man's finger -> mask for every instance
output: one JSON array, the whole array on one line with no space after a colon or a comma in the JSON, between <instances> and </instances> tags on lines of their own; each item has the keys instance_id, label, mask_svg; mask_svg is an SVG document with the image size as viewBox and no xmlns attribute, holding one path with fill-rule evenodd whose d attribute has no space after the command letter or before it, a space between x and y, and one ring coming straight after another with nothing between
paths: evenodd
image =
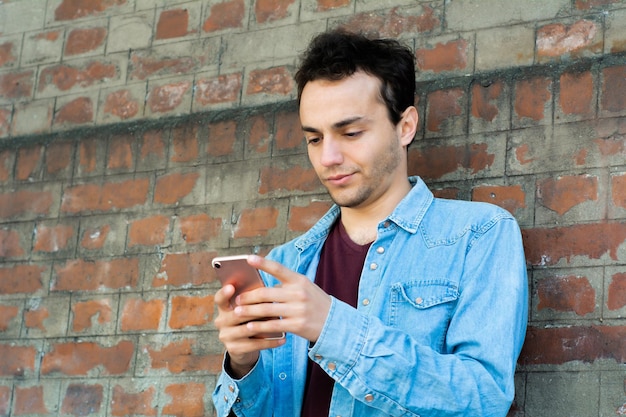
<instances>
[{"instance_id":1,"label":"man's finger","mask_svg":"<svg viewBox=\"0 0 626 417\"><path fill-rule=\"evenodd\" d=\"M299 274L292 271L278 262L272 261L260 256L256 255L250 255L247 260L250 265L271 275L283 283L292 283L296 281Z\"/></svg>"}]
</instances>

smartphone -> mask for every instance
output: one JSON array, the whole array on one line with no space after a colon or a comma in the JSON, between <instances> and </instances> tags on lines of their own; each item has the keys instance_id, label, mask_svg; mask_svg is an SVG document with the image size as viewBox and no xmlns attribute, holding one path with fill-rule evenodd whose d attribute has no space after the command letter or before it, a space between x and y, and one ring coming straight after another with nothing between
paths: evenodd
<instances>
[{"instance_id":1,"label":"smartphone","mask_svg":"<svg viewBox=\"0 0 626 417\"><path fill-rule=\"evenodd\" d=\"M211 263L222 286L229 284L233 285L235 289L233 299L240 294L261 287L265 285L257 269L251 266L247 262L247 255L237 255L233 256L224 256L214 258ZM256 338L270 339L280 339L285 337L285 333L263 333L256 336ZM268 317L266 320L272 319Z\"/></svg>"}]
</instances>

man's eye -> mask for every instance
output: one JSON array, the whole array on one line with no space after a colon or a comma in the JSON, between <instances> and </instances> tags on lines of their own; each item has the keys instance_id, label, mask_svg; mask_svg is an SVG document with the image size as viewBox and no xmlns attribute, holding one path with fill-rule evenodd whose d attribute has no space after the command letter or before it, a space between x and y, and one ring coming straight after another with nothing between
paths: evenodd
<instances>
[{"instance_id":1,"label":"man's eye","mask_svg":"<svg viewBox=\"0 0 626 417\"><path fill-rule=\"evenodd\" d=\"M353 138L354 137L359 137L357 136L361 135L362 131L355 131L351 132L347 132L346 131L345 136Z\"/></svg>"},{"instance_id":2,"label":"man's eye","mask_svg":"<svg viewBox=\"0 0 626 417\"><path fill-rule=\"evenodd\" d=\"M307 145L308 144L314 144L319 143L321 139L318 137L308 137L310 138L306 138Z\"/></svg>"}]
</instances>

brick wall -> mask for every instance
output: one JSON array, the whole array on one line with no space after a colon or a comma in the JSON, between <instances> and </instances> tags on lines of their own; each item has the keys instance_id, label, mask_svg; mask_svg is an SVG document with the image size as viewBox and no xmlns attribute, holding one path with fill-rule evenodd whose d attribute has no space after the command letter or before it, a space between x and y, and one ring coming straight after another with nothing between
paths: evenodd
<instances>
[{"instance_id":1,"label":"brick wall","mask_svg":"<svg viewBox=\"0 0 626 417\"><path fill-rule=\"evenodd\" d=\"M209 262L218 253L264 252L307 229L331 205L307 161L295 107L293 76L297 54L315 32L340 25L402 39L416 50L421 130L409 153L411 173L421 175L439 197L493 202L512 212L522 225L532 294L528 335L516 376L517 396L509 416L625 416L626 410L626 0L432 0L191 0L10 0L0 4L0 415L119 416L212 416L211 394L223 351L215 335L213 296L217 286Z\"/></svg>"}]
</instances>

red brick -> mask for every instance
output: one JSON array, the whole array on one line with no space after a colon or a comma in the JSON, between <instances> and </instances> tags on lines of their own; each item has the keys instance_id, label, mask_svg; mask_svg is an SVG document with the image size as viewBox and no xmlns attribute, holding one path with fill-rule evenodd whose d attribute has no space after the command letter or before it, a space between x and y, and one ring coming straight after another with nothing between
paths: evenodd
<instances>
[{"instance_id":1,"label":"red brick","mask_svg":"<svg viewBox=\"0 0 626 417\"><path fill-rule=\"evenodd\" d=\"M203 213L201 214L184 217L180 218L180 229L183 239L186 243L191 244L206 242L219 236L222 226L222 218L215 218Z\"/></svg>"},{"instance_id":2,"label":"red brick","mask_svg":"<svg viewBox=\"0 0 626 417\"><path fill-rule=\"evenodd\" d=\"M10 108L0 108L0 138L7 136L9 134L11 125L12 117L12 112ZM3 177L0 167L0 181Z\"/></svg>"},{"instance_id":3,"label":"red brick","mask_svg":"<svg viewBox=\"0 0 626 417\"><path fill-rule=\"evenodd\" d=\"M75 260L71 260L62 265L55 266L57 278L52 288L55 291L94 291L105 288L110 289L134 288L137 285L139 272L139 263L137 259L133 258L120 258L107 261L101 260L97 261Z\"/></svg>"},{"instance_id":4,"label":"red brick","mask_svg":"<svg viewBox=\"0 0 626 417\"><path fill-rule=\"evenodd\" d=\"M312 201L309 205L304 207L292 206L290 208L288 224L288 230L298 232L303 232L307 230L317 222L330 208L331 204L328 202Z\"/></svg>"},{"instance_id":5,"label":"red brick","mask_svg":"<svg viewBox=\"0 0 626 417\"><path fill-rule=\"evenodd\" d=\"M593 8L605 6L618 3L622 0L575 0L575 7L580 10L589 10Z\"/></svg>"},{"instance_id":6,"label":"red brick","mask_svg":"<svg viewBox=\"0 0 626 417\"><path fill-rule=\"evenodd\" d=\"M188 327L201 326L211 323L213 316L214 308L215 310L213 295L205 296L177 296L172 298L171 305L170 319L168 324L170 329L183 329Z\"/></svg>"},{"instance_id":7,"label":"red brick","mask_svg":"<svg viewBox=\"0 0 626 417\"><path fill-rule=\"evenodd\" d=\"M0 44L0 67L7 65L7 64L16 62L16 57L13 53L14 45L12 42L7 42Z\"/></svg>"},{"instance_id":8,"label":"red brick","mask_svg":"<svg viewBox=\"0 0 626 417\"><path fill-rule=\"evenodd\" d=\"M106 97L103 112L106 114L114 115L122 120L126 120L135 116L138 114L140 106L139 102L127 88L109 93Z\"/></svg>"},{"instance_id":9,"label":"red brick","mask_svg":"<svg viewBox=\"0 0 626 417\"><path fill-rule=\"evenodd\" d=\"M185 125L178 127L172 129L172 144L173 150L171 158L171 161L176 162L187 162L192 161L198 158L199 154L198 129L195 125L190 126L186 123Z\"/></svg>"},{"instance_id":10,"label":"red brick","mask_svg":"<svg viewBox=\"0 0 626 417\"><path fill-rule=\"evenodd\" d=\"M539 302L537 308L538 310L549 309L556 311L565 312L572 311L578 315L581 316L591 313L595 310L595 291L586 277L568 276L553 276L539 280L537 284L537 295Z\"/></svg>"},{"instance_id":11,"label":"red brick","mask_svg":"<svg viewBox=\"0 0 626 417\"><path fill-rule=\"evenodd\" d=\"M35 240L33 250L35 252L57 252L67 248L70 240L74 238L74 227L67 225L58 225L50 227L43 225L38 225L35 231Z\"/></svg>"},{"instance_id":12,"label":"red brick","mask_svg":"<svg viewBox=\"0 0 626 417\"><path fill-rule=\"evenodd\" d=\"M42 163L43 146L32 146L30 147L25 147L18 150L15 176L17 180L26 180L35 177Z\"/></svg>"},{"instance_id":13,"label":"red brick","mask_svg":"<svg viewBox=\"0 0 626 417\"><path fill-rule=\"evenodd\" d=\"M91 173L95 172L98 164L98 160L104 155L99 155L98 149L98 145L97 140L93 139L87 139L80 142L79 149L78 162L82 172L87 173Z\"/></svg>"},{"instance_id":14,"label":"red brick","mask_svg":"<svg viewBox=\"0 0 626 417\"><path fill-rule=\"evenodd\" d=\"M26 415L37 414L46 415L50 413L45 405L44 398L44 386L34 386L30 387L15 387L15 397L13 409L15 415Z\"/></svg>"},{"instance_id":15,"label":"red brick","mask_svg":"<svg viewBox=\"0 0 626 417\"><path fill-rule=\"evenodd\" d=\"M138 415L151 417L157 415L157 408L152 406L155 396L155 387L150 387L138 393L129 392L123 387L119 385L114 385L111 403L111 415L118 417L123 417L133 415Z\"/></svg>"},{"instance_id":16,"label":"red brick","mask_svg":"<svg viewBox=\"0 0 626 417\"><path fill-rule=\"evenodd\" d=\"M7 386L0 386L0 415L7 416L9 415L11 398L11 388Z\"/></svg>"},{"instance_id":17,"label":"red brick","mask_svg":"<svg viewBox=\"0 0 626 417\"><path fill-rule=\"evenodd\" d=\"M0 229L0 258L4 258L17 257L21 256L25 253L20 240L20 234L15 230L8 229L2 228L4 229Z\"/></svg>"},{"instance_id":18,"label":"red brick","mask_svg":"<svg viewBox=\"0 0 626 417\"><path fill-rule=\"evenodd\" d=\"M176 374L199 371L203 371L213 373L218 373L221 368L222 355L201 355L194 353L194 343L188 339L172 343L159 350L154 349L148 346L147 351L151 360L151 367L154 369L161 369L165 368L170 372Z\"/></svg>"},{"instance_id":19,"label":"red brick","mask_svg":"<svg viewBox=\"0 0 626 417\"><path fill-rule=\"evenodd\" d=\"M97 15L105 11L109 8L125 4L127 0L62 0L61 4L56 8L54 13L56 22L57 21L71 20L87 16Z\"/></svg>"},{"instance_id":20,"label":"red brick","mask_svg":"<svg viewBox=\"0 0 626 417\"><path fill-rule=\"evenodd\" d=\"M234 153L234 146L236 142L236 122L231 120L213 123L209 125L209 129L207 151L209 155L214 157L225 156Z\"/></svg>"},{"instance_id":21,"label":"red brick","mask_svg":"<svg viewBox=\"0 0 626 417\"><path fill-rule=\"evenodd\" d=\"M140 162L145 161L153 157L160 160L164 159L166 155L166 147L164 137L164 133L160 130L153 131L148 131L143 134L140 143Z\"/></svg>"},{"instance_id":22,"label":"red brick","mask_svg":"<svg viewBox=\"0 0 626 417\"><path fill-rule=\"evenodd\" d=\"M459 189L455 187L448 187L450 188L434 189L432 190L433 194L436 198L451 199L461 199L460 196L460 189Z\"/></svg>"},{"instance_id":23,"label":"red brick","mask_svg":"<svg viewBox=\"0 0 626 417\"><path fill-rule=\"evenodd\" d=\"M190 253L175 253L166 254L162 262L160 270L154 278L152 284L153 287L159 287L169 285L178 287L191 285L195 286L204 284L214 282L216 278L210 263L212 258L217 255L213 252L194 252Z\"/></svg>"},{"instance_id":24,"label":"red brick","mask_svg":"<svg viewBox=\"0 0 626 417\"><path fill-rule=\"evenodd\" d=\"M589 259L599 259L607 253L613 260L617 260L617 248L626 241L626 223L598 223L596 224L579 224L563 227L526 229L522 231L527 261L532 265L554 265L564 258L568 263L575 255Z\"/></svg>"},{"instance_id":25,"label":"red brick","mask_svg":"<svg viewBox=\"0 0 626 417\"><path fill-rule=\"evenodd\" d=\"M262 94L288 95L293 91L294 87L293 78L289 70L286 67L283 66L266 69L252 70L249 75L248 80L248 86L246 92L247 95Z\"/></svg>"},{"instance_id":26,"label":"red brick","mask_svg":"<svg viewBox=\"0 0 626 417\"><path fill-rule=\"evenodd\" d=\"M103 226L95 228L86 229L83 234L83 237L81 241L81 247L88 249L100 249L103 247L111 228L109 225L103 225Z\"/></svg>"},{"instance_id":27,"label":"red brick","mask_svg":"<svg viewBox=\"0 0 626 417\"><path fill-rule=\"evenodd\" d=\"M139 245L150 246L163 244L170 226L170 220L167 216L159 215L133 221L130 223L128 235L128 246L130 247Z\"/></svg>"},{"instance_id":28,"label":"red brick","mask_svg":"<svg viewBox=\"0 0 626 417\"><path fill-rule=\"evenodd\" d=\"M483 86L477 83L472 86L472 95L471 112L473 117L491 122L498 116L499 110L497 101L501 96L504 89L503 81L497 81L487 86Z\"/></svg>"},{"instance_id":29,"label":"red brick","mask_svg":"<svg viewBox=\"0 0 626 417\"><path fill-rule=\"evenodd\" d=\"M18 306L4 305L0 305L0 331L3 332L7 331L12 321L17 317L20 310Z\"/></svg>"},{"instance_id":30,"label":"red brick","mask_svg":"<svg viewBox=\"0 0 626 417\"><path fill-rule=\"evenodd\" d=\"M321 11L319 12L331 10L338 8L349 6L351 2L351 0L317 0L317 11Z\"/></svg>"},{"instance_id":31,"label":"red brick","mask_svg":"<svg viewBox=\"0 0 626 417\"><path fill-rule=\"evenodd\" d=\"M294 0L255 0L255 14L257 23L268 23L274 21L283 19L289 16L289 7L294 4Z\"/></svg>"},{"instance_id":32,"label":"red brick","mask_svg":"<svg viewBox=\"0 0 626 417\"><path fill-rule=\"evenodd\" d=\"M24 312L24 326L29 329L37 329L43 332L46 332L45 320L46 320L50 317L50 313L48 309L44 307L40 307L42 308L31 309Z\"/></svg>"},{"instance_id":33,"label":"red brick","mask_svg":"<svg viewBox=\"0 0 626 417\"><path fill-rule=\"evenodd\" d=\"M96 61L88 64L82 67L73 67L69 65L61 64L45 68L41 71L39 79L38 91L42 93L48 86L53 85L58 89L62 91L67 91L75 87L89 87L96 83L100 83L118 76L118 70L115 65Z\"/></svg>"},{"instance_id":34,"label":"red brick","mask_svg":"<svg viewBox=\"0 0 626 417\"><path fill-rule=\"evenodd\" d=\"M124 305L121 315L121 323L120 327L122 331L127 332L135 331L158 330L165 306L165 301L160 299L146 300L135 298L128 299Z\"/></svg>"},{"instance_id":35,"label":"red brick","mask_svg":"<svg viewBox=\"0 0 626 417\"><path fill-rule=\"evenodd\" d=\"M274 207L261 207L243 210L233 233L233 238L247 238L267 236L271 230L277 227L277 222L279 211Z\"/></svg>"},{"instance_id":36,"label":"red brick","mask_svg":"<svg viewBox=\"0 0 626 417\"><path fill-rule=\"evenodd\" d=\"M559 101L564 114L588 115L592 115L594 106L593 97L594 88L593 81L593 76L589 71L581 73L563 73L560 78Z\"/></svg>"},{"instance_id":37,"label":"red brick","mask_svg":"<svg viewBox=\"0 0 626 417\"><path fill-rule=\"evenodd\" d=\"M313 191L319 187L320 183L315 171L311 168L298 165L298 166L283 169L274 167L265 167L261 169L259 191L260 194L267 194L271 192L280 190L293 191Z\"/></svg>"},{"instance_id":38,"label":"red brick","mask_svg":"<svg viewBox=\"0 0 626 417\"><path fill-rule=\"evenodd\" d=\"M185 36L187 34L189 22L189 15L187 9L173 9L171 10L165 10L160 13L155 35L155 39L167 39Z\"/></svg>"},{"instance_id":39,"label":"red brick","mask_svg":"<svg viewBox=\"0 0 626 417\"><path fill-rule=\"evenodd\" d=\"M564 327L552 327L544 328L530 327L527 332L525 341L519 362L523 365L554 364L562 364L573 361L580 361L586 363L592 363L597 360L606 359L614 360L619 363L623 363L626 359L626 346L623 342L626 337L626 326L568 326Z\"/></svg>"},{"instance_id":40,"label":"red brick","mask_svg":"<svg viewBox=\"0 0 626 417\"><path fill-rule=\"evenodd\" d=\"M270 148L270 144L272 143L272 137L268 123L264 116L253 116L249 121L250 125L249 133L247 136L247 140L250 148L254 153L263 154L268 152Z\"/></svg>"},{"instance_id":41,"label":"red brick","mask_svg":"<svg viewBox=\"0 0 626 417\"><path fill-rule=\"evenodd\" d=\"M89 123L94 122L94 110L91 98L87 97L78 97L65 104L56 112L54 120L54 125L67 124L75 125Z\"/></svg>"},{"instance_id":42,"label":"red brick","mask_svg":"<svg viewBox=\"0 0 626 417\"><path fill-rule=\"evenodd\" d=\"M65 55L70 56L85 53L94 50L102 45L107 35L107 29L104 27L98 27L96 28L81 28L73 29L69 34L65 46Z\"/></svg>"},{"instance_id":43,"label":"red brick","mask_svg":"<svg viewBox=\"0 0 626 417\"><path fill-rule=\"evenodd\" d=\"M13 344L0 344L0 376L11 376L16 377L24 375L26 371L33 371L35 366L35 361L37 357L37 351L35 347L29 346L21 346Z\"/></svg>"},{"instance_id":44,"label":"red brick","mask_svg":"<svg viewBox=\"0 0 626 417\"><path fill-rule=\"evenodd\" d=\"M460 103L465 94L460 88L452 88L454 89L440 90L430 93L427 98L428 101L427 106L426 127L431 132L441 132L441 126L447 119L457 117L463 115L463 110Z\"/></svg>"},{"instance_id":45,"label":"red brick","mask_svg":"<svg viewBox=\"0 0 626 417\"><path fill-rule=\"evenodd\" d=\"M550 90L552 83L550 79L541 77L519 81L516 86L515 99L515 105L514 103L515 113L521 118L528 118L536 121L543 120L545 116L546 108L550 103L552 95Z\"/></svg>"},{"instance_id":46,"label":"red brick","mask_svg":"<svg viewBox=\"0 0 626 417\"><path fill-rule=\"evenodd\" d=\"M472 189L472 200L475 201L486 202L495 204L505 209L514 214L520 209L526 208L525 199L526 195L521 186L517 185L513 186L492 186L484 185L482 186L478 186Z\"/></svg>"},{"instance_id":47,"label":"red brick","mask_svg":"<svg viewBox=\"0 0 626 417\"><path fill-rule=\"evenodd\" d=\"M438 179L461 168L469 170L474 174L491 166L494 162L495 158L495 154L489 153L487 144L470 144L466 146L452 146L430 147L422 149L409 149L409 170L412 175L419 175L424 178L433 179Z\"/></svg>"},{"instance_id":48,"label":"red brick","mask_svg":"<svg viewBox=\"0 0 626 417\"><path fill-rule=\"evenodd\" d=\"M275 131L276 129L275 140L277 149L284 150L295 149L303 145L304 141L302 131L300 120L298 114L294 112L284 112L276 115L276 122Z\"/></svg>"},{"instance_id":49,"label":"red brick","mask_svg":"<svg viewBox=\"0 0 626 417\"><path fill-rule=\"evenodd\" d=\"M612 185L612 198L613 204L617 207L626 208L626 174L616 174L611 177Z\"/></svg>"},{"instance_id":50,"label":"red brick","mask_svg":"<svg viewBox=\"0 0 626 417\"><path fill-rule=\"evenodd\" d=\"M175 204L192 192L200 176L198 172L191 172L186 174L180 173L173 173L159 177L156 182L154 196L154 200L156 203L167 204Z\"/></svg>"},{"instance_id":51,"label":"red brick","mask_svg":"<svg viewBox=\"0 0 626 417\"><path fill-rule=\"evenodd\" d=\"M19 99L28 98L32 96L34 81L34 73L31 69L26 71L11 73L7 73L0 75L0 98L13 99Z\"/></svg>"},{"instance_id":52,"label":"red brick","mask_svg":"<svg viewBox=\"0 0 626 417\"><path fill-rule=\"evenodd\" d=\"M51 192L47 191L40 191L18 190L17 191L0 194L0 218L8 219L16 215L20 215L28 213L42 215L48 214L53 204L53 198Z\"/></svg>"},{"instance_id":53,"label":"red brick","mask_svg":"<svg viewBox=\"0 0 626 417\"><path fill-rule=\"evenodd\" d=\"M27 294L36 292L43 289L43 275L48 269L34 265L17 265L12 267L0 267L0 294L16 294L23 293Z\"/></svg>"},{"instance_id":54,"label":"red brick","mask_svg":"<svg viewBox=\"0 0 626 417\"><path fill-rule=\"evenodd\" d=\"M184 74L192 72L196 65L192 57L168 58L163 58L157 59L150 57L145 57L134 51L131 55L131 64L130 79L144 80L155 75L180 74Z\"/></svg>"},{"instance_id":55,"label":"red brick","mask_svg":"<svg viewBox=\"0 0 626 417\"><path fill-rule=\"evenodd\" d=\"M47 173L52 174L60 173L70 167L73 153L73 144L69 142L53 142L46 147L46 169Z\"/></svg>"},{"instance_id":56,"label":"red brick","mask_svg":"<svg viewBox=\"0 0 626 417\"><path fill-rule=\"evenodd\" d=\"M68 213L77 213L85 211L104 211L129 208L146 203L149 185L149 179L135 179L133 180L128 180L117 183L107 183L102 185L92 184L85 184L73 186L66 189L62 197L62 211Z\"/></svg>"},{"instance_id":57,"label":"red brick","mask_svg":"<svg viewBox=\"0 0 626 417\"><path fill-rule=\"evenodd\" d=\"M229 0L225 1L211 6L208 16L203 25L202 28L204 32L212 32L232 28L242 28L243 26L245 14L245 5L243 0Z\"/></svg>"},{"instance_id":58,"label":"red brick","mask_svg":"<svg viewBox=\"0 0 626 417\"><path fill-rule=\"evenodd\" d=\"M165 389L165 393L172 399L170 403L165 405L163 412L164 415L174 415L180 417L200 417L204 416L204 397L206 390L205 384L192 382L176 384L168 385Z\"/></svg>"},{"instance_id":59,"label":"red brick","mask_svg":"<svg viewBox=\"0 0 626 417\"><path fill-rule=\"evenodd\" d=\"M93 414L98 414L102 405L103 397L103 386L99 384L93 385L88 385L77 383L73 383L68 386L61 406L61 412L64 414L70 414L76 416L85 416Z\"/></svg>"},{"instance_id":60,"label":"red brick","mask_svg":"<svg viewBox=\"0 0 626 417\"><path fill-rule=\"evenodd\" d=\"M537 53L539 57L558 57L567 54L572 54L585 49L589 49L594 46L594 42L598 29L593 21L583 19L569 26L559 23L552 23L539 28L537 31L537 38L536 42L537 48Z\"/></svg>"},{"instance_id":61,"label":"red brick","mask_svg":"<svg viewBox=\"0 0 626 417\"><path fill-rule=\"evenodd\" d=\"M153 113L165 113L173 110L180 106L183 101L185 95L191 86L191 81L183 81L179 82L153 87L147 99L147 103Z\"/></svg>"},{"instance_id":62,"label":"red brick","mask_svg":"<svg viewBox=\"0 0 626 417\"><path fill-rule=\"evenodd\" d=\"M75 303L72 307L73 318L73 323L72 330L75 332L81 332L92 328L93 323L103 324L111 322L113 313L110 299L100 299L98 300L89 300Z\"/></svg>"},{"instance_id":63,"label":"red brick","mask_svg":"<svg viewBox=\"0 0 626 417\"><path fill-rule=\"evenodd\" d=\"M626 273L617 273L612 276L610 284L609 283L607 302L607 307L611 310L617 310L626 307Z\"/></svg>"},{"instance_id":64,"label":"red brick","mask_svg":"<svg viewBox=\"0 0 626 417\"><path fill-rule=\"evenodd\" d=\"M129 371L130 367L130 363L133 358L134 352L134 344L130 341L121 341L115 345L110 347L105 347L93 342L80 342L53 343L50 351L44 355L41 365L41 375L57 374L58 373L70 376L88 375L90 371L97 369L101 375L121 375Z\"/></svg>"},{"instance_id":65,"label":"red brick","mask_svg":"<svg viewBox=\"0 0 626 417\"><path fill-rule=\"evenodd\" d=\"M117 170L132 170L134 166L134 159L132 145L133 137L129 135L121 135L119 136L114 136L109 143L109 148L107 166L108 169Z\"/></svg>"},{"instance_id":66,"label":"red brick","mask_svg":"<svg viewBox=\"0 0 626 417\"><path fill-rule=\"evenodd\" d=\"M416 51L417 65L418 69L422 71L432 71L436 73L447 71L463 70L467 68L468 58L468 42L463 39L459 39L445 43L438 43L432 48L424 48Z\"/></svg>"},{"instance_id":67,"label":"red brick","mask_svg":"<svg viewBox=\"0 0 626 417\"><path fill-rule=\"evenodd\" d=\"M606 68L602 71L603 78L601 102L601 109L610 112L620 112L626 109L626 66L619 66Z\"/></svg>"},{"instance_id":68,"label":"red brick","mask_svg":"<svg viewBox=\"0 0 626 417\"><path fill-rule=\"evenodd\" d=\"M598 177L587 175L579 176L566 176L555 178L548 178L538 181L537 186L539 201L541 205L561 215L564 214L576 206L587 201L597 201L599 197L598 194Z\"/></svg>"},{"instance_id":69,"label":"red brick","mask_svg":"<svg viewBox=\"0 0 626 417\"><path fill-rule=\"evenodd\" d=\"M216 77L207 79L201 79L196 81L196 85L195 98L196 102L204 106L214 104L238 102L242 88L242 73L234 73L230 74L220 75Z\"/></svg>"},{"instance_id":70,"label":"red brick","mask_svg":"<svg viewBox=\"0 0 626 417\"><path fill-rule=\"evenodd\" d=\"M0 152L0 181L5 182L11 178L13 169L13 166L15 162L15 152L12 150L4 150Z\"/></svg>"},{"instance_id":71,"label":"red brick","mask_svg":"<svg viewBox=\"0 0 626 417\"><path fill-rule=\"evenodd\" d=\"M403 34L419 32L429 32L441 26L441 22L435 14L434 9L423 4L421 14L417 14L411 8L407 13L397 7L377 13L369 12L356 14L343 25L350 30L360 32L376 34L381 37L398 37Z\"/></svg>"}]
</instances>

